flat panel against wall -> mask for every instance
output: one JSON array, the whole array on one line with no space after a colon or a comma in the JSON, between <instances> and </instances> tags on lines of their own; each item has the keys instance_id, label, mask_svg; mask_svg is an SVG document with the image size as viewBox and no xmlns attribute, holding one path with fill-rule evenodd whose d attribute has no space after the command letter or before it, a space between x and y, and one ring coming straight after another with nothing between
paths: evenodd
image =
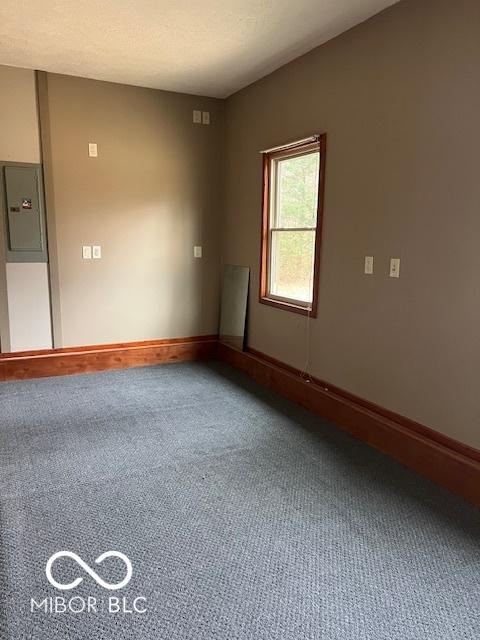
<instances>
[{"instance_id":1,"label":"flat panel against wall","mask_svg":"<svg viewBox=\"0 0 480 640\"><path fill-rule=\"evenodd\" d=\"M6 267L9 323L10 329L10 351L18 351L47 348L51 348L52 344L49 293L47 263L7 263Z\"/></svg>"},{"instance_id":2,"label":"flat panel against wall","mask_svg":"<svg viewBox=\"0 0 480 640\"><path fill-rule=\"evenodd\" d=\"M41 184L41 170L39 166L6 165L3 170L6 217L7 247L7 262L46 262L47 258Z\"/></svg>"},{"instance_id":3,"label":"flat panel against wall","mask_svg":"<svg viewBox=\"0 0 480 640\"><path fill-rule=\"evenodd\" d=\"M225 265L224 272L221 307L219 336L222 342L238 349L243 350L245 341L246 317L250 269L248 267L233 265Z\"/></svg>"}]
</instances>

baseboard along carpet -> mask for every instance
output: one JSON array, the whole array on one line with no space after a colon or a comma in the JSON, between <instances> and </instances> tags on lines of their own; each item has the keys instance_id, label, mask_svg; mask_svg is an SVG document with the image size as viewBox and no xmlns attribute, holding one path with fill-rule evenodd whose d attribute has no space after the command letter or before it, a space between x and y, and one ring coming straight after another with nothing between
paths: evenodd
<instances>
[{"instance_id":1,"label":"baseboard along carpet","mask_svg":"<svg viewBox=\"0 0 480 640\"><path fill-rule=\"evenodd\" d=\"M480 511L440 488L222 363L186 363L5 383L0 386L0 640L439 640L473 640L480 637ZM131 580L121 590L108 589L125 578L125 564L118 556L94 561L110 550L125 554L132 564ZM51 575L58 586L47 579L45 568L50 557L69 550L86 564L64 554L53 563Z\"/></svg>"}]
</instances>

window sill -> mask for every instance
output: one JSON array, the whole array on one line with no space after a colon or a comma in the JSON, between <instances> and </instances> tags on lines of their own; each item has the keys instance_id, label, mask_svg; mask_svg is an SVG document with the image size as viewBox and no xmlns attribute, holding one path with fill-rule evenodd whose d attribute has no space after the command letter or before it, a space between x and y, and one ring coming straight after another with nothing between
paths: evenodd
<instances>
[{"instance_id":1,"label":"window sill","mask_svg":"<svg viewBox=\"0 0 480 640\"><path fill-rule=\"evenodd\" d=\"M282 310L288 311L306 316L308 315L309 317L316 318L316 309L310 309L301 305L290 302L292 303L282 300L277 300L277 299L265 296L261 296L259 302L262 304L268 305Z\"/></svg>"}]
</instances>

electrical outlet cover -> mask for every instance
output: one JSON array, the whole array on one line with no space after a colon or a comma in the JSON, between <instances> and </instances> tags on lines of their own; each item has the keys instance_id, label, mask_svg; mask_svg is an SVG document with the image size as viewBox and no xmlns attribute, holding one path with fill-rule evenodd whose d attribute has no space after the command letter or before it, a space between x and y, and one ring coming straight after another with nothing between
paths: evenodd
<instances>
[{"instance_id":1,"label":"electrical outlet cover","mask_svg":"<svg viewBox=\"0 0 480 640\"><path fill-rule=\"evenodd\" d=\"M400 259L398 258L391 258L390 263L390 277L395 278L399 278L400 270Z\"/></svg>"},{"instance_id":2,"label":"electrical outlet cover","mask_svg":"<svg viewBox=\"0 0 480 640\"><path fill-rule=\"evenodd\" d=\"M374 272L374 260L373 256L365 256L364 273L367 274L373 274Z\"/></svg>"}]
</instances>

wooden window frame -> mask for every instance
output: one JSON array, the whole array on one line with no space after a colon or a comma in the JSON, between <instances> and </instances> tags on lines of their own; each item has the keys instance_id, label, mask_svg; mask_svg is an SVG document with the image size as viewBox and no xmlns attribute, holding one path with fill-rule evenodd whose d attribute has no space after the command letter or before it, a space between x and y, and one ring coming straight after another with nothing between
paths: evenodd
<instances>
[{"instance_id":1,"label":"wooden window frame","mask_svg":"<svg viewBox=\"0 0 480 640\"><path fill-rule=\"evenodd\" d=\"M326 155L326 133L296 143L285 145L263 153L263 189L261 243L260 286L259 302L276 308L315 318L317 317L320 275L320 263L324 198L325 169ZM311 303L302 303L294 300L273 295L269 292L270 248L270 213L271 171L272 161L285 157L290 157L316 149L320 152L317 210L317 218L315 232L314 267L313 280L313 294Z\"/></svg>"}]
</instances>

